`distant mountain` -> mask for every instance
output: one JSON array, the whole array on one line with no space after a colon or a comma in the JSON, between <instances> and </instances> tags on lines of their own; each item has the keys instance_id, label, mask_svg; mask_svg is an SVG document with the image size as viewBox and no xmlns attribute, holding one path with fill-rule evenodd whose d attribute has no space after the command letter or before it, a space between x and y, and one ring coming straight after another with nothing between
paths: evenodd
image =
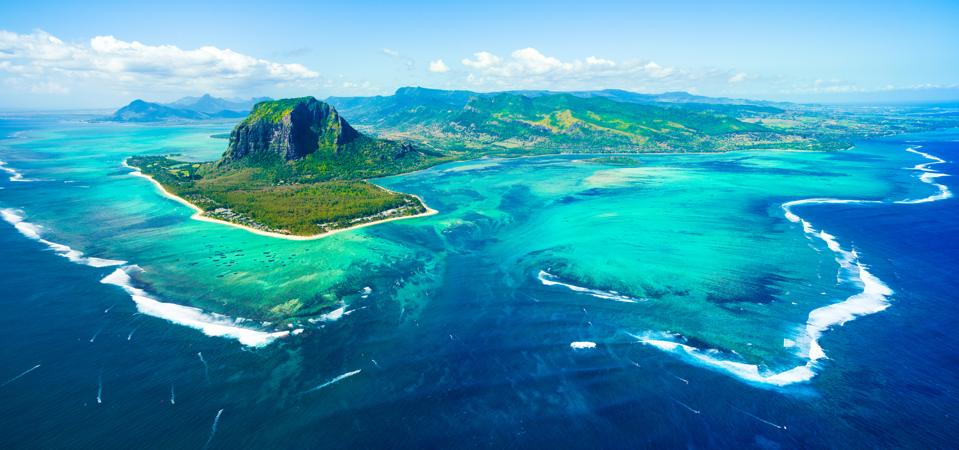
<instances>
[{"instance_id":1,"label":"distant mountain","mask_svg":"<svg viewBox=\"0 0 959 450\"><path fill-rule=\"evenodd\" d=\"M148 122L178 120L197 120L209 118L208 115L194 111L166 106L158 103L148 102L138 99L125 106L117 110L113 115L108 117L107 120L122 122Z\"/></svg>"},{"instance_id":2,"label":"distant mountain","mask_svg":"<svg viewBox=\"0 0 959 450\"><path fill-rule=\"evenodd\" d=\"M107 121L128 122L151 122L240 118L246 116L256 103L270 99L265 97L242 100L230 100L214 97L207 94L200 97L184 97L172 103L166 104L145 101L138 99L119 109L112 115L102 119Z\"/></svg>"},{"instance_id":3,"label":"distant mountain","mask_svg":"<svg viewBox=\"0 0 959 450\"><path fill-rule=\"evenodd\" d=\"M199 97L184 97L167 105L169 106L179 108L210 114L215 114L227 111L248 112L252 110L255 104L263 101L272 100L268 97L257 97L246 100L238 99L234 100L214 97L209 94L205 94Z\"/></svg>"},{"instance_id":4,"label":"distant mountain","mask_svg":"<svg viewBox=\"0 0 959 450\"><path fill-rule=\"evenodd\" d=\"M642 94L613 90L559 93L547 91L514 91L495 93L482 93L415 88L401 88L392 96L360 97L332 97L327 100L352 122L365 129L375 129L379 134L417 141L424 146L447 150L477 152L503 151L510 153L570 151L577 152L600 151L681 151L694 148L698 151L717 151L774 146L787 139L799 148L818 145L800 136L786 136L764 126L756 118L782 113L782 109L767 105L742 103L736 100L708 98L685 93Z\"/></svg>"}]
</instances>

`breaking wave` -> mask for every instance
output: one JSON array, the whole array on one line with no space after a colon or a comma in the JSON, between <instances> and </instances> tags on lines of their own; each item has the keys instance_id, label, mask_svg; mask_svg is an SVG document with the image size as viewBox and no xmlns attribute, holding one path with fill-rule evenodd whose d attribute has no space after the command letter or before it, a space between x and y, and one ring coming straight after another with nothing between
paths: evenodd
<instances>
[{"instance_id":1,"label":"breaking wave","mask_svg":"<svg viewBox=\"0 0 959 450\"><path fill-rule=\"evenodd\" d=\"M37 180L25 178L22 173L6 165L6 162L0 160L0 170L4 171L10 175L9 180L12 182L32 182Z\"/></svg>"},{"instance_id":2,"label":"breaking wave","mask_svg":"<svg viewBox=\"0 0 959 450\"><path fill-rule=\"evenodd\" d=\"M84 256L83 253L68 246L47 240L42 237L41 226L25 221L21 212L9 208L0 210L0 217L15 227L22 235L45 244L57 254L68 259L73 262L93 267L105 267L121 265L126 263L126 261Z\"/></svg>"},{"instance_id":3,"label":"breaking wave","mask_svg":"<svg viewBox=\"0 0 959 450\"><path fill-rule=\"evenodd\" d=\"M101 283L119 286L130 295L141 313L199 330L208 336L232 338L247 346L260 347L269 344L276 339L290 335L291 331L282 331L270 332L242 327L238 325L243 319L233 319L224 315L205 312L198 308L162 302L152 297L143 290L134 286L129 273L142 270L139 266L130 265L119 268L102 279Z\"/></svg>"},{"instance_id":4,"label":"breaking wave","mask_svg":"<svg viewBox=\"0 0 959 450\"><path fill-rule=\"evenodd\" d=\"M560 278L544 270L540 270L537 276L541 283L548 286L561 286L576 292L587 294L598 298L628 303L636 303L645 300L635 298L621 294L615 291L606 291L579 286L560 281Z\"/></svg>"},{"instance_id":5,"label":"breaking wave","mask_svg":"<svg viewBox=\"0 0 959 450\"><path fill-rule=\"evenodd\" d=\"M943 159L909 148L909 152L917 154L931 161L917 165L912 169L924 172L919 180L939 187L939 193L919 200L903 200L892 202L867 200L820 198L806 199L787 202L781 205L785 218L791 222L800 224L805 234L811 238L821 240L834 255L840 270L839 282L854 284L860 291L840 302L818 308L809 313L803 335L794 343L789 339L790 347L795 346L806 360L805 364L780 372L775 372L756 365L736 361L734 356L712 349L701 349L685 344L681 336L669 333L648 332L642 335L633 335L639 342L675 355L695 364L732 375L745 381L764 385L781 386L807 381L815 376L818 361L827 357L818 340L824 332L835 326L840 326L859 317L880 312L888 308L893 291L881 279L874 275L862 264L856 251L844 249L834 236L820 229L792 211L795 206L817 204L877 204L888 203L907 204L926 203L950 198L952 194L946 186L933 182L935 178L949 175L934 171L928 166L944 163Z\"/></svg>"},{"instance_id":6,"label":"breaking wave","mask_svg":"<svg viewBox=\"0 0 959 450\"><path fill-rule=\"evenodd\" d=\"M141 313L167 320L174 323L197 329L210 336L228 337L236 339L243 345L257 347L267 345L277 338L289 335L291 331L270 332L246 328L238 326L240 319L235 320L223 315L204 312L197 308L162 302L149 296L144 290L134 287L129 273L142 270L138 265L127 265L126 261L85 256L83 253L68 246L47 240L42 237L42 230L40 226L24 220L22 213L13 209L0 209L0 217L12 225L25 237L38 241L46 245L59 255L75 263L99 268L114 266L122 266L101 280L102 283L120 286L131 296ZM294 334L301 330L292 330Z\"/></svg>"}]
</instances>

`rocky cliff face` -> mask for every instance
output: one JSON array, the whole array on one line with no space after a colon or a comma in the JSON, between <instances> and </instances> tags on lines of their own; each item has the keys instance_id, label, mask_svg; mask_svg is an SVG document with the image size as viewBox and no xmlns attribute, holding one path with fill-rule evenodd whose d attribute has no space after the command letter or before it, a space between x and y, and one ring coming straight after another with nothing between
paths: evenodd
<instances>
[{"instance_id":1,"label":"rocky cliff face","mask_svg":"<svg viewBox=\"0 0 959 450\"><path fill-rule=\"evenodd\" d=\"M303 98L278 100L258 103L248 117L232 131L229 146L223 157L222 162L232 162L254 154L276 154L287 161L300 159L319 150L335 153L343 146L362 136L346 122L333 107L312 97Z\"/></svg>"}]
</instances>

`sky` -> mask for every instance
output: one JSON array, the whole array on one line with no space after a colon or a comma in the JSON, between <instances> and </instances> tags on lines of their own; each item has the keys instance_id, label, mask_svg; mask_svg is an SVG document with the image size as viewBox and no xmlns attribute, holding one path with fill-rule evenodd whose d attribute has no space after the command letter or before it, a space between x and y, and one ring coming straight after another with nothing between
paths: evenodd
<instances>
[{"instance_id":1,"label":"sky","mask_svg":"<svg viewBox=\"0 0 959 450\"><path fill-rule=\"evenodd\" d=\"M775 1L520 1L311 1L96 1L0 0L0 109L68 109L113 108L137 98L163 102L204 93L227 97L254 97L386 95L403 86L492 91L520 89L589 90L612 88L643 92L686 91L704 95L809 102L879 102L959 100L959 1Z\"/></svg>"}]
</instances>

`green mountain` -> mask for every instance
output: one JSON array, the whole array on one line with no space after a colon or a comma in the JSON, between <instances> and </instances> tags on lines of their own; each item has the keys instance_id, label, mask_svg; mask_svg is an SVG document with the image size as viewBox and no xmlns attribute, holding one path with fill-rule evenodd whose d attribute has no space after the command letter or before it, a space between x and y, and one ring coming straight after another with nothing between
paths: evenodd
<instances>
[{"instance_id":1,"label":"green mountain","mask_svg":"<svg viewBox=\"0 0 959 450\"><path fill-rule=\"evenodd\" d=\"M166 106L161 104L149 102L138 99L133 101L129 104L117 110L113 115L109 116L106 120L122 122L148 122L178 120L198 120L208 118L208 115L194 111Z\"/></svg>"},{"instance_id":2,"label":"green mountain","mask_svg":"<svg viewBox=\"0 0 959 450\"><path fill-rule=\"evenodd\" d=\"M596 153L715 151L772 148L805 149L836 149L848 146L835 136L846 136L849 129L877 130L856 122L812 110L783 109L777 106L720 100L710 103L686 101L703 99L687 95L663 94L660 98L614 90L581 93L524 92L480 93L404 87L391 96L329 99L332 105L309 97L260 102L231 132L229 146L219 161L192 164L165 157L134 157L128 161L168 189L203 209L206 216L282 234L312 235L340 228L423 213L427 209L417 197L388 191L369 183L367 179L412 171L448 161L491 155L515 156L561 152ZM617 163L621 159L599 158L594 161ZM344 116L361 124L355 129Z\"/></svg>"},{"instance_id":3,"label":"green mountain","mask_svg":"<svg viewBox=\"0 0 959 450\"><path fill-rule=\"evenodd\" d=\"M715 99L710 103L704 102L709 98L673 93L656 95L638 94L615 90L566 93L535 91L491 93L474 93L466 91L447 91L419 88L402 88L391 96L365 97L334 97L327 100L363 129L375 130L380 135L408 139L427 147L456 152L516 154L565 152L723 151L741 149L780 147L815 149L841 147L833 142L818 141L814 136L791 133L787 130L770 128L761 123L761 119L783 114L785 110L765 104L749 104L727 99Z\"/></svg>"},{"instance_id":4,"label":"green mountain","mask_svg":"<svg viewBox=\"0 0 959 450\"><path fill-rule=\"evenodd\" d=\"M228 148L220 160L206 163L187 163L163 156L130 157L127 163L154 178L170 191L201 208L206 216L280 234L311 235L365 223L423 213L427 208L414 196L388 191L365 181L369 178L394 174L417 169L449 159L434 152L421 151L410 144L367 136L353 129L333 107L312 97L259 102L250 114L232 130Z\"/></svg>"}]
</instances>

